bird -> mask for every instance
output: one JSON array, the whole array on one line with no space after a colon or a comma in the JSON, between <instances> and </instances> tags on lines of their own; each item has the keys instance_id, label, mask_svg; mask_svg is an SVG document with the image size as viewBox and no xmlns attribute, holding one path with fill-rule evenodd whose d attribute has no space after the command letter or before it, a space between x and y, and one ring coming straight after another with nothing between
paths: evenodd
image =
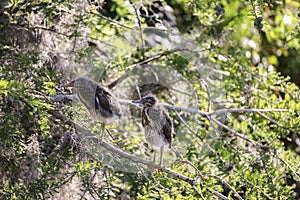
<instances>
[{"instance_id":1,"label":"bird","mask_svg":"<svg viewBox=\"0 0 300 200\"><path fill-rule=\"evenodd\" d=\"M102 125L101 129L103 134L106 124L111 124L122 116L120 106L117 99L105 88L101 86L94 81L88 78L83 76L79 76L79 77L64 85L64 87L74 87L74 92L78 97L80 101L86 108L90 114L95 120L99 121Z\"/></svg>"},{"instance_id":2,"label":"bird","mask_svg":"<svg viewBox=\"0 0 300 200\"><path fill-rule=\"evenodd\" d=\"M156 150L160 150L160 160L159 165L162 166L163 162L163 156L164 146L167 145L171 150L172 148L173 125L173 124L167 110L162 105L158 103L156 97L150 94L138 100L134 100L131 102L140 104L143 106L142 111L142 124L144 129L146 142L150 144L153 150L155 150L153 158L153 162L155 165Z\"/></svg>"}]
</instances>

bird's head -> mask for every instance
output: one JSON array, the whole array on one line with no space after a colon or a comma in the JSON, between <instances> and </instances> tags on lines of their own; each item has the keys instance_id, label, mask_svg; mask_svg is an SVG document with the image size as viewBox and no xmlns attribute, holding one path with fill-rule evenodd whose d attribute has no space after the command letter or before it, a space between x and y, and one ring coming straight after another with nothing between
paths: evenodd
<instances>
[{"instance_id":1,"label":"bird's head","mask_svg":"<svg viewBox=\"0 0 300 200\"><path fill-rule=\"evenodd\" d=\"M157 99L153 96L148 96L144 97L139 100L134 100L131 102L135 103L139 103L143 105L145 107L150 107L154 106L157 102Z\"/></svg>"},{"instance_id":2,"label":"bird's head","mask_svg":"<svg viewBox=\"0 0 300 200\"><path fill-rule=\"evenodd\" d=\"M64 85L64 87L76 87L76 88L90 85L93 81L92 81L86 77L82 76L78 77L70 82Z\"/></svg>"},{"instance_id":3,"label":"bird's head","mask_svg":"<svg viewBox=\"0 0 300 200\"><path fill-rule=\"evenodd\" d=\"M75 83L75 80L71 80L73 81L67 83L62 86L64 87L74 87Z\"/></svg>"}]
</instances>

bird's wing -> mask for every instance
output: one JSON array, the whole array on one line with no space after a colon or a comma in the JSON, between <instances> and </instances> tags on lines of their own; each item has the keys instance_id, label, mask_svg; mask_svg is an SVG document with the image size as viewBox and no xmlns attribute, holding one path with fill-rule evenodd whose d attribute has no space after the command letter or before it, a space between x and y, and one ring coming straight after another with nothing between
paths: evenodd
<instances>
[{"instance_id":1,"label":"bird's wing","mask_svg":"<svg viewBox=\"0 0 300 200\"><path fill-rule=\"evenodd\" d=\"M163 135L166 141L169 145L171 147L172 140L173 126L172 121L169 115L167 110L161 105L157 105L148 109L148 110L149 111L144 114L148 114L149 120L150 121L152 121L151 126L155 126L154 127L158 132L158 133Z\"/></svg>"},{"instance_id":2,"label":"bird's wing","mask_svg":"<svg viewBox=\"0 0 300 200\"><path fill-rule=\"evenodd\" d=\"M150 124L149 115L149 108L145 108L145 106L142 111L142 124L144 127L149 125Z\"/></svg>"},{"instance_id":3,"label":"bird's wing","mask_svg":"<svg viewBox=\"0 0 300 200\"><path fill-rule=\"evenodd\" d=\"M100 112L101 115L105 117L112 117L113 114L110 106L111 98L112 98L109 92L108 93L105 89L98 86L97 85L95 96L95 109Z\"/></svg>"},{"instance_id":4,"label":"bird's wing","mask_svg":"<svg viewBox=\"0 0 300 200\"><path fill-rule=\"evenodd\" d=\"M168 114L168 113L163 107L162 116L163 114L162 119L162 134L164 135L167 142L168 143L170 148L171 148L172 140L173 126L172 121L169 115Z\"/></svg>"},{"instance_id":5,"label":"bird's wing","mask_svg":"<svg viewBox=\"0 0 300 200\"><path fill-rule=\"evenodd\" d=\"M109 94L110 96L109 101L110 99L110 104L111 106L110 107L113 114L119 118L121 118L122 114L120 106L118 101L115 97L110 94Z\"/></svg>"}]
</instances>

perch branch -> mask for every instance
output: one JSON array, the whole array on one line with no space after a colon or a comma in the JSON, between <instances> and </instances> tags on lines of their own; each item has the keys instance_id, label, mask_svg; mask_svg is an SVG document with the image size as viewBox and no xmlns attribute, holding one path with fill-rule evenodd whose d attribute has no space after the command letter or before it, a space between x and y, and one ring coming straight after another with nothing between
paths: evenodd
<instances>
[{"instance_id":1,"label":"perch branch","mask_svg":"<svg viewBox=\"0 0 300 200\"><path fill-rule=\"evenodd\" d=\"M140 163L152 168L159 170L179 179L180 179L192 185L197 185L195 180L184 175L167 168L153 163L153 162L140 158L136 156L123 151L120 149L102 140L102 141L99 142L99 146L100 145L111 152L115 153L122 157L132 161L136 163ZM74 125L83 129L84 129L85 132L89 132L89 130L87 130L68 118L68 117L64 115L57 111L49 111L49 113L58 118L62 120L68 122L66 123Z\"/></svg>"},{"instance_id":2,"label":"perch branch","mask_svg":"<svg viewBox=\"0 0 300 200\"><path fill-rule=\"evenodd\" d=\"M100 145L111 152L115 153L122 157L132 161L136 163L140 163L146 165L146 166L154 168L164 172L168 174L184 181L187 182L192 185L196 185L196 181L186 176L171 170L171 169L157 165L152 162L138 157L123 151L120 149L109 144L102 140L100 143Z\"/></svg>"},{"instance_id":3,"label":"perch branch","mask_svg":"<svg viewBox=\"0 0 300 200\"><path fill-rule=\"evenodd\" d=\"M270 147L263 145L241 134L225 125L219 121L211 117L213 115L223 114L228 113L250 113L248 112L256 113L260 114L264 112L288 112L288 109L240 109L236 108L230 109L222 109L215 111L211 112L207 112L201 111L197 109L191 108L181 107L168 104L162 103L163 106L171 110L188 112L194 114L199 114L205 117L207 117L212 121L223 128L244 140L251 143L258 148L267 149ZM73 101L77 100L79 98L76 98L71 95L58 95L53 97L53 100L61 100L61 98L67 98ZM131 102L133 101L131 100L118 99L119 103L122 104L128 105L128 104L141 108L141 106Z\"/></svg>"}]
</instances>

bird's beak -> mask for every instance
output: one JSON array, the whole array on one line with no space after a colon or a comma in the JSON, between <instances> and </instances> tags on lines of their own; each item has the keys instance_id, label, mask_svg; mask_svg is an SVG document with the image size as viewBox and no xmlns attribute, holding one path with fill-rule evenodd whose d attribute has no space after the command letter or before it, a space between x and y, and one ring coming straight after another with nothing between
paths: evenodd
<instances>
[{"instance_id":1,"label":"bird's beak","mask_svg":"<svg viewBox=\"0 0 300 200\"><path fill-rule=\"evenodd\" d=\"M139 99L141 100L134 100L131 102L136 103L144 104L145 102L145 100L143 99Z\"/></svg>"},{"instance_id":2,"label":"bird's beak","mask_svg":"<svg viewBox=\"0 0 300 200\"><path fill-rule=\"evenodd\" d=\"M75 80L72 81L62 86L65 87L74 87L75 81Z\"/></svg>"}]
</instances>

